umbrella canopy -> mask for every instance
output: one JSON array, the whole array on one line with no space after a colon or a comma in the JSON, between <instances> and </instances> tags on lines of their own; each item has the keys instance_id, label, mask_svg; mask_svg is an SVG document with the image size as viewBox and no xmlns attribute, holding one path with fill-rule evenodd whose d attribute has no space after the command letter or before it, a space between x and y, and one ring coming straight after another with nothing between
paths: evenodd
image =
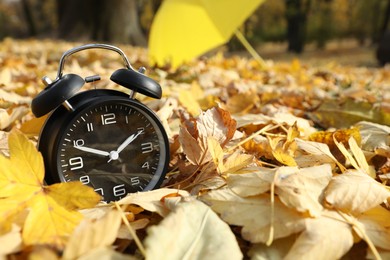
<instances>
[{"instance_id":1,"label":"umbrella canopy","mask_svg":"<svg viewBox=\"0 0 390 260\"><path fill-rule=\"evenodd\" d=\"M149 39L149 58L151 63L161 65L168 63L175 67L228 41L236 30L253 12L264 0L164 0L156 15L152 24Z\"/></svg>"}]
</instances>

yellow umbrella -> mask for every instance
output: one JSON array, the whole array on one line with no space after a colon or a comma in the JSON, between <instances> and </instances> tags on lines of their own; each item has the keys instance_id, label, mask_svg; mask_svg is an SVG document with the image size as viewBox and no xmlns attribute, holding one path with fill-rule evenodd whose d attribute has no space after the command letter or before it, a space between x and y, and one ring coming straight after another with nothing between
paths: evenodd
<instances>
[{"instance_id":1,"label":"yellow umbrella","mask_svg":"<svg viewBox=\"0 0 390 260\"><path fill-rule=\"evenodd\" d=\"M175 67L200 55L228 41L236 31L239 26L243 23L264 0L164 0L153 21L149 38L149 59L152 64L162 65L169 63ZM244 41L243 44L248 44L242 35L238 34L240 41Z\"/></svg>"}]
</instances>

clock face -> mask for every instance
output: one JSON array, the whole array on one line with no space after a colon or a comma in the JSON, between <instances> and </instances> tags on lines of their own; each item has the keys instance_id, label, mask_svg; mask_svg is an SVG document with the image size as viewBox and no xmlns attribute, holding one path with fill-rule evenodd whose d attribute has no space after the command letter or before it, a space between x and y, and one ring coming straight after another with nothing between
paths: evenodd
<instances>
[{"instance_id":1,"label":"clock face","mask_svg":"<svg viewBox=\"0 0 390 260\"><path fill-rule=\"evenodd\" d=\"M96 192L102 195L104 201L115 201L125 196L129 193L153 189L160 184L164 177L167 164L169 160L168 141L163 127L155 115L147 108L132 100L122 100L118 101L104 101L84 109L80 111L64 129L58 143L56 158L58 175L62 182L79 181L94 188Z\"/></svg>"}]
</instances>

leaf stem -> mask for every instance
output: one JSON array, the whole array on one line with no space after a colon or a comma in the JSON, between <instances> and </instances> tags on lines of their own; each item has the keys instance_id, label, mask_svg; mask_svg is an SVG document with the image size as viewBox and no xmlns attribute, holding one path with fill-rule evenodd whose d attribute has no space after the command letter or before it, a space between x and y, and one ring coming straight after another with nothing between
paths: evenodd
<instances>
[{"instance_id":1,"label":"leaf stem","mask_svg":"<svg viewBox=\"0 0 390 260\"><path fill-rule=\"evenodd\" d=\"M136 244L144 258L146 257L146 251L140 240L137 235L135 231L131 226L129 222L124 213L124 212L120 206L120 205L116 202L114 203L116 207L121 214L122 219L124 222L134 240Z\"/></svg>"},{"instance_id":2,"label":"leaf stem","mask_svg":"<svg viewBox=\"0 0 390 260\"><path fill-rule=\"evenodd\" d=\"M262 128L256 132L249 136L243 140L241 141L237 144L227 149L229 150L226 151L230 152L240 146L257 136L267 131L272 130L280 126L278 125L274 126L270 125L266 125L266 126Z\"/></svg>"},{"instance_id":3,"label":"leaf stem","mask_svg":"<svg viewBox=\"0 0 390 260\"><path fill-rule=\"evenodd\" d=\"M358 231L358 235L361 235L361 238L365 240L373 254L377 260L382 260L382 259L374 244L373 243L364 230L357 224L355 220L351 219L348 215L338 210L337 211L346 221L348 223L355 229Z\"/></svg>"}]
</instances>

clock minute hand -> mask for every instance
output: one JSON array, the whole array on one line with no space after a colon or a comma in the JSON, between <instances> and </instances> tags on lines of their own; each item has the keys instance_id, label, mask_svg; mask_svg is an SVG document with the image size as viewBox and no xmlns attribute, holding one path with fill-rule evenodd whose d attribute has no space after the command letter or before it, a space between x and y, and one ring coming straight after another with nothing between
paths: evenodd
<instances>
[{"instance_id":1,"label":"clock minute hand","mask_svg":"<svg viewBox=\"0 0 390 260\"><path fill-rule=\"evenodd\" d=\"M73 147L79 150L95 154L104 156L108 156L111 154L108 152L104 151L88 147L82 146L75 146Z\"/></svg>"},{"instance_id":2,"label":"clock minute hand","mask_svg":"<svg viewBox=\"0 0 390 260\"><path fill-rule=\"evenodd\" d=\"M143 131L139 131L135 134L133 134L128 137L118 148L116 151L118 154L132 142L141 134L142 134Z\"/></svg>"}]
</instances>

